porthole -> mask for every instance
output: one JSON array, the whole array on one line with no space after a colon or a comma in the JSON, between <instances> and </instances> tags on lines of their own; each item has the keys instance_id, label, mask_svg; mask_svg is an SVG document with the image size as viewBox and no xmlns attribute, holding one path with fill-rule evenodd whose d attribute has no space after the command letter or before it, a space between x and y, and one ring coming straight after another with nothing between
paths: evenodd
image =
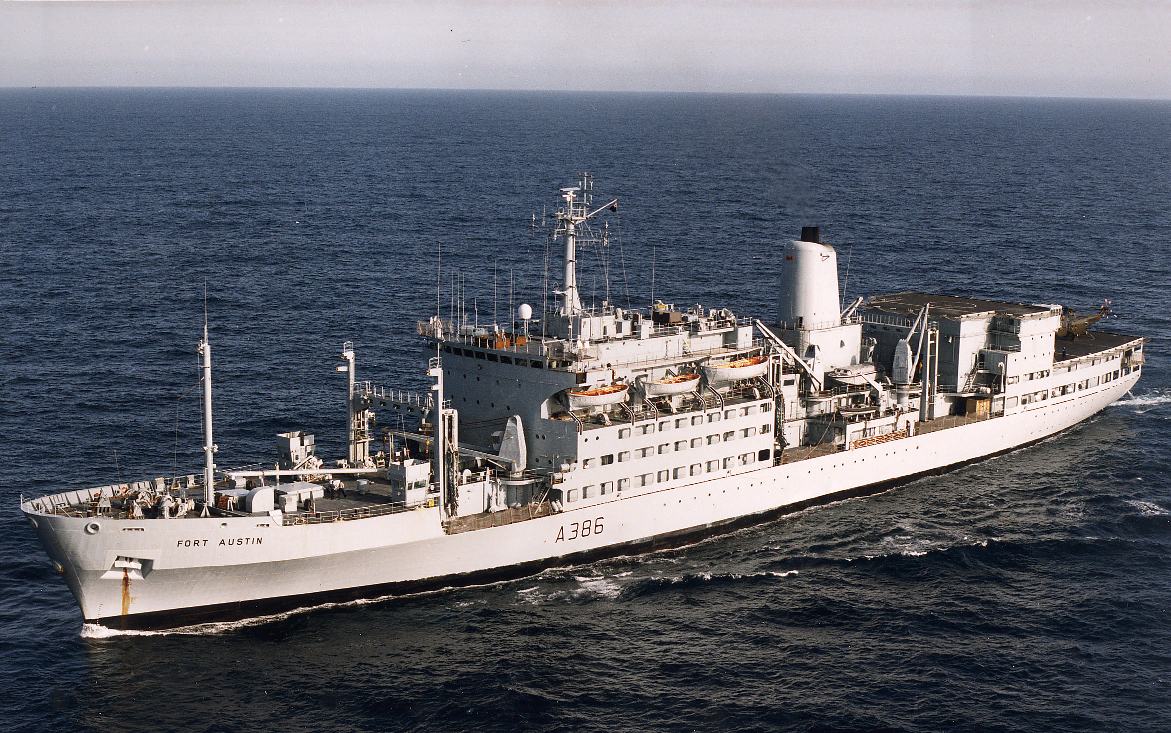
<instances>
[{"instance_id":1,"label":"porthole","mask_svg":"<svg viewBox=\"0 0 1171 733\"><path fill-rule=\"evenodd\" d=\"M101 524L95 521L94 522L90 522L85 525L84 530L87 534L93 535L98 533L101 529Z\"/></svg>"}]
</instances>

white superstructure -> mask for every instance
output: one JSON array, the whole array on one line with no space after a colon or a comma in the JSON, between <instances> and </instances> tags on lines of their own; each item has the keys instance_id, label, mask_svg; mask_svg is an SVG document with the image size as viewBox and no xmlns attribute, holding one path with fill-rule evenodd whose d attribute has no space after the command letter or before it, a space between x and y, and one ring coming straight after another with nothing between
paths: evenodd
<instances>
[{"instance_id":1,"label":"white superstructure","mask_svg":"<svg viewBox=\"0 0 1171 733\"><path fill-rule=\"evenodd\" d=\"M356 381L354 347L346 343L341 370L349 372L349 454L330 466L315 455L312 434L281 434L279 469L217 471L208 416L205 478L197 474L65 492L22 502L21 508L76 597L86 621L122 628L152 628L255 615L301 606L521 575L541 567L678 544L815 503L867 492L1036 441L1085 419L1127 392L1141 374L1143 338L1090 331L1071 341L1056 339L1066 317L1061 308L905 292L844 306L838 299L836 253L812 227L784 246L775 322L745 321L726 309L656 303L646 310L584 305L577 284L576 249L596 233L590 222L616 206L616 200L594 209L588 177L563 191L554 234L565 246L565 272L557 303L535 321L528 305L518 311L524 327L478 326L436 316L417 325L430 350L431 395L408 394ZM202 347L210 400L210 347L205 334Z\"/></svg>"}]
</instances>

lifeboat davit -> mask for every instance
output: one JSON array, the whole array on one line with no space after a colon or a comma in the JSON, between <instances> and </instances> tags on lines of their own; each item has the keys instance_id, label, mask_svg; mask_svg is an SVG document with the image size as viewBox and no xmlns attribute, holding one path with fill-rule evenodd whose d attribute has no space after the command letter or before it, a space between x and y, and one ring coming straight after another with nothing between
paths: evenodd
<instances>
[{"instance_id":1,"label":"lifeboat davit","mask_svg":"<svg viewBox=\"0 0 1171 733\"><path fill-rule=\"evenodd\" d=\"M568 392L570 409L576 409L592 407L598 407L622 402L626 400L629 388L626 384L613 384L587 390L572 390Z\"/></svg>"},{"instance_id":2,"label":"lifeboat davit","mask_svg":"<svg viewBox=\"0 0 1171 733\"><path fill-rule=\"evenodd\" d=\"M644 386L647 396L660 396L680 394L694 391L698 385L700 374L683 374L658 380L646 382Z\"/></svg>"},{"instance_id":3,"label":"lifeboat davit","mask_svg":"<svg viewBox=\"0 0 1171 733\"><path fill-rule=\"evenodd\" d=\"M721 364L703 366L710 382L719 383L755 378L761 376L766 372L768 365L766 356L755 356Z\"/></svg>"}]
</instances>

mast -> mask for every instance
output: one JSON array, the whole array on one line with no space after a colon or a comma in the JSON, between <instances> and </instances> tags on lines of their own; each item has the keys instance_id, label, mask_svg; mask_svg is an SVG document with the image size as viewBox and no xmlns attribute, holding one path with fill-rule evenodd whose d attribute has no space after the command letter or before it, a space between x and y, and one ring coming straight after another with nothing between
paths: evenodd
<instances>
[{"instance_id":1,"label":"mast","mask_svg":"<svg viewBox=\"0 0 1171 733\"><path fill-rule=\"evenodd\" d=\"M205 473L204 477L205 489L205 506L211 506L214 502L214 473L215 469L214 458L216 447L213 440L211 376L211 349L209 339L207 321L205 316L203 339L199 346L199 351L202 355L205 438Z\"/></svg>"},{"instance_id":2,"label":"mast","mask_svg":"<svg viewBox=\"0 0 1171 733\"><path fill-rule=\"evenodd\" d=\"M570 317L582 313L582 308L576 276L576 250L578 227L606 208L616 211L617 198L594 211L589 210L592 200L589 190L591 188L589 174L583 173L580 185L561 189L562 195L566 203L564 208L559 210L556 215L560 225L557 233L564 235L565 244L563 289L558 293L563 297L559 315Z\"/></svg>"},{"instance_id":3,"label":"mast","mask_svg":"<svg viewBox=\"0 0 1171 733\"><path fill-rule=\"evenodd\" d=\"M357 465L360 459L358 446L359 432L357 420L358 418L355 403L354 389L355 383L355 354L353 348L353 342L347 340L343 345L343 357L346 361L346 366L337 368L341 371L346 370L348 377L347 403L348 415L348 462L351 467Z\"/></svg>"},{"instance_id":4,"label":"mast","mask_svg":"<svg viewBox=\"0 0 1171 733\"><path fill-rule=\"evenodd\" d=\"M576 226L585 221L584 209L588 201L588 194L584 191L587 180L583 178L582 186L561 189L567 206L556 214L562 223L565 240L565 255L563 289L562 315L573 316L581 311L581 303L576 281ZM579 204L575 200L578 191L582 191L582 200Z\"/></svg>"}]
</instances>

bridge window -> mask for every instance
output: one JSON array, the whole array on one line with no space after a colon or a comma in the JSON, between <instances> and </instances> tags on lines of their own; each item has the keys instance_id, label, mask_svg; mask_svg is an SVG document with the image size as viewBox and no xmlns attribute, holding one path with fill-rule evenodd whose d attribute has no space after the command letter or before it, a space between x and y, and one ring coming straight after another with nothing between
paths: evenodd
<instances>
[{"instance_id":1,"label":"bridge window","mask_svg":"<svg viewBox=\"0 0 1171 733\"><path fill-rule=\"evenodd\" d=\"M601 465L611 465L614 461L614 456L615 455L611 454L601 456Z\"/></svg>"}]
</instances>

